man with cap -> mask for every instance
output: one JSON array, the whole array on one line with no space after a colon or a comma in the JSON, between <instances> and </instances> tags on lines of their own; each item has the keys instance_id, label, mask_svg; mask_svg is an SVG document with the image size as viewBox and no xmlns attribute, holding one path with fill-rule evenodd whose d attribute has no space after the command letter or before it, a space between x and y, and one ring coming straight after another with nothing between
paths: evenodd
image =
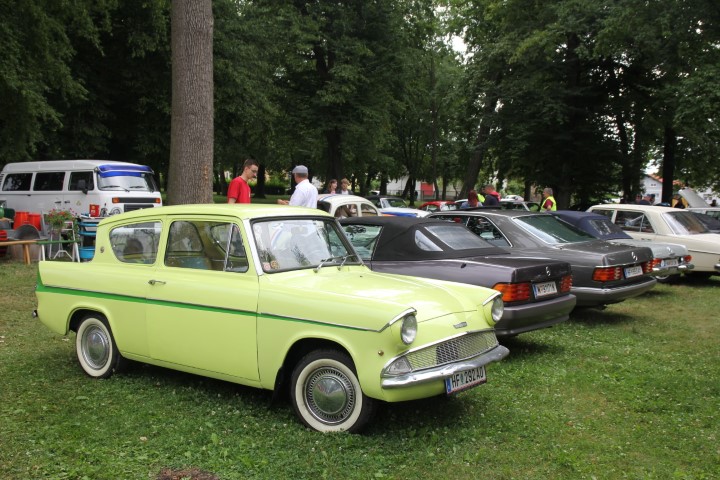
<instances>
[{"instance_id":1,"label":"man with cap","mask_svg":"<svg viewBox=\"0 0 720 480\"><path fill-rule=\"evenodd\" d=\"M312 208L317 208L317 202L318 190L308 181L308 170L306 166L302 165L297 165L292 171L296 185L295 190L289 201L278 199L278 204L294 206L302 206Z\"/></svg>"}]
</instances>

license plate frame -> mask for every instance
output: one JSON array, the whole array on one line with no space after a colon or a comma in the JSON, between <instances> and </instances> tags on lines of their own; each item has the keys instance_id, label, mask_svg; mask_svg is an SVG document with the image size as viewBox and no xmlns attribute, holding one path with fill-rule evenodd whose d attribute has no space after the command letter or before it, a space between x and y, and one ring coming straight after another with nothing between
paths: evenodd
<instances>
[{"instance_id":1,"label":"license plate frame","mask_svg":"<svg viewBox=\"0 0 720 480\"><path fill-rule=\"evenodd\" d=\"M536 298L544 297L545 296L557 294L558 293L556 282L552 281L548 281L550 282L534 283L533 286L534 293Z\"/></svg>"},{"instance_id":2,"label":"license plate frame","mask_svg":"<svg viewBox=\"0 0 720 480\"><path fill-rule=\"evenodd\" d=\"M627 267L624 269L625 277L627 278L631 278L635 277L640 276L644 273L643 270L641 266L633 266L631 267Z\"/></svg>"},{"instance_id":3,"label":"license plate frame","mask_svg":"<svg viewBox=\"0 0 720 480\"><path fill-rule=\"evenodd\" d=\"M487 382L487 377L485 367L481 366L457 372L450 376L445 378L446 394L451 395L483 384Z\"/></svg>"},{"instance_id":4,"label":"license plate frame","mask_svg":"<svg viewBox=\"0 0 720 480\"><path fill-rule=\"evenodd\" d=\"M677 258L667 258L662 261L662 266L669 267L675 267L679 266L679 259Z\"/></svg>"}]
</instances>

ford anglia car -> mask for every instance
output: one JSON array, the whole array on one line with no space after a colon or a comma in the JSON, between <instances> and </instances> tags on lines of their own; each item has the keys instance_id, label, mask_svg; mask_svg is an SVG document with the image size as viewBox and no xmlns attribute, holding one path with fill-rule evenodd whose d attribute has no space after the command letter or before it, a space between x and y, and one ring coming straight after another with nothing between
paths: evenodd
<instances>
[{"instance_id":1,"label":"ford anglia car","mask_svg":"<svg viewBox=\"0 0 720 480\"><path fill-rule=\"evenodd\" d=\"M35 315L53 331L64 336L75 331L76 354L81 367L90 377L107 378L120 369L128 359L279 392L288 390L295 411L304 424L319 431L358 431L370 418L377 401L395 402L454 393L486 382L485 366L506 356L509 351L498 343L493 327L504 311L499 292L471 285L372 272L363 264L332 216L314 209L273 205L185 205L142 210L104 219L98 226L95 257L89 263L40 262L36 292L38 305Z\"/></svg>"}]
</instances>

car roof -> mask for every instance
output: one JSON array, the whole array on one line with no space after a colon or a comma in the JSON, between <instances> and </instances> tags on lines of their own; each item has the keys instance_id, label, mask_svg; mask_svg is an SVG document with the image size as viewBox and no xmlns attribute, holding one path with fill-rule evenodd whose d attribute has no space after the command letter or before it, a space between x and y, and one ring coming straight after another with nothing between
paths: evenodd
<instances>
[{"instance_id":1,"label":"car roof","mask_svg":"<svg viewBox=\"0 0 720 480\"><path fill-rule=\"evenodd\" d=\"M444 243L438 245L443 251L429 251L419 248L415 240L415 233L420 230L432 239L442 239L424 229L433 226L441 226L449 228L459 228L465 230L465 226L457 223L429 218L407 217L393 217L358 217L346 218L339 221L341 225L377 226L382 227L373 255L372 261L408 260L456 258L461 258L499 254L507 254L507 251L483 241L483 246L475 249L456 250Z\"/></svg>"},{"instance_id":2,"label":"car roof","mask_svg":"<svg viewBox=\"0 0 720 480\"><path fill-rule=\"evenodd\" d=\"M322 210L302 207L267 204L223 204L195 204L166 206L136 210L121 215L123 219L138 218L166 215L231 215L243 219L247 219L267 217L300 216L317 216L332 217ZM108 220L119 218L121 216L111 216Z\"/></svg>"},{"instance_id":3,"label":"car roof","mask_svg":"<svg viewBox=\"0 0 720 480\"><path fill-rule=\"evenodd\" d=\"M616 204L599 204L589 207L592 208L618 210L648 211L654 211L663 213L668 212L680 212L684 210L672 207L668 207L656 205L623 204Z\"/></svg>"}]
</instances>

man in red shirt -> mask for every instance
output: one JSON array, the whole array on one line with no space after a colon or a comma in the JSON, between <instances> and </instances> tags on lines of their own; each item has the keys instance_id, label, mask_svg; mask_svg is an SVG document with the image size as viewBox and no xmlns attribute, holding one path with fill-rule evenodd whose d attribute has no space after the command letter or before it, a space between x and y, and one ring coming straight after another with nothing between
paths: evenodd
<instances>
[{"instance_id":1,"label":"man in red shirt","mask_svg":"<svg viewBox=\"0 0 720 480\"><path fill-rule=\"evenodd\" d=\"M228 190L227 196L229 204L238 203L251 203L251 191L247 181L257 178L258 168L258 162L253 159L247 159L243 165L243 173L231 181Z\"/></svg>"}]
</instances>

